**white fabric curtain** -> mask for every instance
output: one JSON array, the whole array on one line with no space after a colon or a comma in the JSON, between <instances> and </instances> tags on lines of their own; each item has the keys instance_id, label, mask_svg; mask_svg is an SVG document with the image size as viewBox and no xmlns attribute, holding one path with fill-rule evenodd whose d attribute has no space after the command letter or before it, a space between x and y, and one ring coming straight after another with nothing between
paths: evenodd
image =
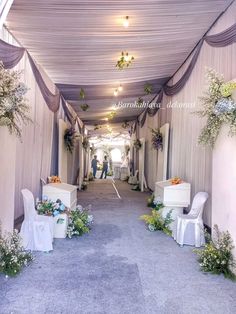
<instances>
[{"instance_id":1,"label":"white fabric curtain","mask_svg":"<svg viewBox=\"0 0 236 314\"><path fill-rule=\"evenodd\" d=\"M157 125L162 125L166 122L170 122L170 128L169 165L168 169L169 177L178 176L191 183L192 191L192 196L199 191L207 191L211 195L212 165L212 154L210 149L198 145L198 136L204 124L203 120L193 113L200 108L200 104L199 97L202 96L206 85L205 75L206 67L210 67L223 74L226 80L230 80L236 77L236 63L235 59L236 53L236 44L222 48L213 48L204 43L196 65L189 80L181 92L174 96L168 99L163 99L163 106L170 102L174 103L195 103L195 108L187 108L162 110L153 118L148 118L143 128L140 129L140 137L145 136L147 140L147 148L151 140L148 128ZM236 3L234 3L230 9L220 18L209 34L215 34L226 29L236 21ZM152 188L155 181L156 158L156 154L147 149L146 154L146 175L149 186ZM204 215L204 222L211 227L211 199L209 199ZM180 69L173 79L173 84L181 77L187 66L188 62Z\"/></svg>"}]
</instances>

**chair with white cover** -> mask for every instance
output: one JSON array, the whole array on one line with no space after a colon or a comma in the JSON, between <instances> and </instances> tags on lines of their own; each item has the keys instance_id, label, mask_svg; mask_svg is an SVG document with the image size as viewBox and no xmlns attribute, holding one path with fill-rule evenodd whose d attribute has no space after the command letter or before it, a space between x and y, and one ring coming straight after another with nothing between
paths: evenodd
<instances>
[{"instance_id":1,"label":"chair with white cover","mask_svg":"<svg viewBox=\"0 0 236 314\"><path fill-rule=\"evenodd\" d=\"M23 189L22 191L24 207L24 220L22 224L20 234L22 238L24 248L28 250L35 251L43 251L47 252L53 250L52 241L53 243L53 230L54 222L53 217L38 215L35 209L35 205L33 193L27 189Z\"/></svg>"},{"instance_id":2,"label":"chair with white cover","mask_svg":"<svg viewBox=\"0 0 236 314\"><path fill-rule=\"evenodd\" d=\"M204 227L202 217L204 206L208 198L208 193L204 192L198 192L195 196L193 200L190 212L187 214L181 214L177 216L173 233L173 237L180 246L187 245L195 245L195 247L199 247L205 244Z\"/></svg>"},{"instance_id":3,"label":"chair with white cover","mask_svg":"<svg viewBox=\"0 0 236 314\"><path fill-rule=\"evenodd\" d=\"M138 184L138 175L139 171L137 170L136 170L134 176L130 176L128 182L129 184L134 185Z\"/></svg>"}]
</instances>

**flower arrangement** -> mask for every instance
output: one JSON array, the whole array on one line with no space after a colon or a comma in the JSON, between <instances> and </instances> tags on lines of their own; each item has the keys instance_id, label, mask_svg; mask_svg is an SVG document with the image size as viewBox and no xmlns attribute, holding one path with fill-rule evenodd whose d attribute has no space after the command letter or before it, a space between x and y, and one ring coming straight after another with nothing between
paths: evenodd
<instances>
[{"instance_id":1,"label":"flower arrangement","mask_svg":"<svg viewBox=\"0 0 236 314\"><path fill-rule=\"evenodd\" d=\"M80 100L84 100L85 98L85 92L83 88L81 88L80 91L79 96ZM88 110L90 106L88 104L84 103L80 105L80 106L83 111L87 111Z\"/></svg>"},{"instance_id":2,"label":"flower arrangement","mask_svg":"<svg viewBox=\"0 0 236 314\"><path fill-rule=\"evenodd\" d=\"M80 136L76 130L72 127L65 129L64 138L64 142L67 150L71 153L73 152L76 142L79 138Z\"/></svg>"},{"instance_id":3,"label":"flower arrangement","mask_svg":"<svg viewBox=\"0 0 236 314\"><path fill-rule=\"evenodd\" d=\"M142 109L144 101L142 97L139 97L136 103L137 105L137 107L141 107Z\"/></svg>"},{"instance_id":4,"label":"flower arrangement","mask_svg":"<svg viewBox=\"0 0 236 314\"><path fill-rule=\"evenodd\" d=\"M90 107L88 104L84 103L85 104L81 104L80 106L82 110L83 111L87 111Z\"/></svg>"},{"instance_id":5,"label":"flower arrangement","mask_svg":"<svg viewBox=\"0 0 236 314\"><path fill-rule=\"evenodd\" d=\"M176 185L182 183L183 182L181 178L177 177L174 177L170 179L170 181L172 185Z\"/></svg>"},{"instance_id":6,"label":"flower arrangement","mask_svg":"<svg viewBox=\"0 0 236 314\"><path fill-rule=\"evenodd\" d=\"M201 131L199 138L199 143L205 145L209 145L213 148L221 128L223 124L228 124L230 128L229 135L232 136L236 134L236 100L233 95L236 89L236 82L224 82L224 78L217 73L213 70L208 70L207 74L207 78L209 83L208 91L206 92L206 96L200 98L203 106L202 110L196 113L201 117L206 117L206 124Z\"/></svg>"},{"instance_id":7,"label":"flower arrangement","mask_svg":"<svg viewBox=\"0 0 236 314\"><path fill-rule=\"evenodd\" d=\"M164 207L164 204L159 200L155 200L155 197L153 193L147 200L147 207L150 207L156 210L159 210Z\"/></svg>"},{"instance_id":8,"label":"flower arrangement","mask_svg":"<svg viewBox=\"0 0 236 314\"><path fill-rule=\"evenodd\" d=\"M194 252L198 255L198 259L200 266L201 270L205 272L209 272L215 274L223 274L227 278L234 280L236 279L236 275L233 273L233 269L235 270L236 265L233 257L232 250L234 247L232 239L228 231L224 232L220 232L218 227L216 224L214 227L214 234L212 239L207 235L208 242L204 248L205 249L195 249Z\"/></svg>"},{"instance_id":9,"label":"flower arrangement","mask_svg":"<svg viewBox=\"0 0 236 314\"><path fill-rule=\"evenodd\" d=\"M12 71L5 69L2 62L0 62L0 126L6 126L11 134L15 134L21 139L21 125L26 124L32 121L29 116L30 107L29 107L25 98L25 95L28 89L26 87L20 80L21 73L18 71Z\"/></svg>"},{"instance_id":10,"label":"flower arrangement","mask_svg":"<svg viewBox=\"0 0 236 314\"><path fill-rule=\"evenodd\" d=\"M165 234L170 235L173 233L169 227L169 226L173 221L172 217L171 219L171 214L172 210L170 210L167 214L165 218L163 218L161 213L159 210L153 209L151 213L151 215L143 215L139 218L144 221L148 226L149 231L154 231L159 230L164 232Z\"/></svg>"},{"instance_id":11,"label":"flower arrangement","mask_svg":"<svg viewBox=\"0 0 236 314\"><path fill-rule=\"evenodd\" d=\"M60 177L58 176L49 176L48 179L48 183L61 183L62 182Z\"/></svg>"},{"instance_id":12,"label":"flower arrangement","mask_svg":"<svg viewBox=\"0 0 236 314\"><path fill-rule=\"evenodd\" d=\"M150 94L153 92L153 86L151 84L147 83L144 85L144 90L145 94L149 95Z\"/></svg>"},{"instance_id":13,"label":"flower arrangement","mask_svg":"<svg viewBox=\"0 0 236 314\"><path fill-rule=\"evenodd\" d=\"M163 148L163 137L161 131L160 133L160 129L151 129L152 135L152 147L157 150L162 150Z\"/></svg>"},{"instance_id":14,"label":"flower arrangement","mask_svg":"<svg viewBox=\"0 0 236 314\"><path fill-rule=\"evenodd\" d=\"M83 148L87 151L87 150L89 147L89 142L88 137L84 137L82 144Z\"/></svg>"},{"instance_id":15,"label":"flower arrangement","mask_svg":"<svg viewBox=\"0 0 236 314\"><path fill-rule=\"evenodd\" d=\"M119 70L123 70L124 68L128 68L132 63L134 59L134 57L133 56L129 56L128 52L121 51L121 55L116 64L116 66Z\"/></svg>"},{"instance_id":16,"label":"flower arrangement","mask_svg":"<svg viewBox=\"0 0 236 314\"><path fill-rule=\"evenodd\" d=\"M39 215L56 216L64 212L66 209L65 205L59 199L55 202L49 200L45 197L43 201L37 202L36 207L36 209Z\"/></svg>"},{"instance_id":17,"label":"flower arrangement","mask_svg":"<svg viewBox=\"0 0 236 314\"><path fill-rule=\"evenodd\" d=\"M84 180L81 185L81 190L85 191L86 189L87 191L88 183Z\"/></svg>"},{"instance_id":18,"label":"flower arrangement","mask_svg":"<svg viewBox=\"0 0 236 314\"><path fill-rule=\"evenodd\" d=\"M67 231L67 235L70 239L74 236L80 236L84 234L89 232L93 223L93 215L89 214L89 209L83 209L79 204L74 211L71 211L69 217L69 221Z\"/></svg>"},{"instance_id":19,"label":"flower arrangement","mask_svg":"<svg viewBox=\"0 0 236 314\"><path fill-rule=\"evenodd\" d=\"M14 276L18 274L24 266L26 266L33 260L33 256L29 252L25 252L23 247L21 243L21 239L19 235L17 230L14 230L13 233L9 233L5 235L2 234L1 225L0 223L0 273L4 273L7 276Z\"/></svg>"},{"instance_id":20,"label":"flower arrangement","mask_svg":"<svg viewBox=\"0 0 236 314\"><path fill-rule=\"evenodd\" d=\"M126 120L125 122L123 122L121 126L122 126L123 129L127 129L130 125Z\"/></svg>"},{"instance_id":21,"label":"flower arrangement","mask_svg":"<svg viewBox=\"0 0 236 314\"><path fill-rule=\"evenodd\" d=\"M135 139L137 140L134 140L133 144L136 149L138 150L142 147L142 143L141 143L140 139Z\"/></svg>"}]
</instances>

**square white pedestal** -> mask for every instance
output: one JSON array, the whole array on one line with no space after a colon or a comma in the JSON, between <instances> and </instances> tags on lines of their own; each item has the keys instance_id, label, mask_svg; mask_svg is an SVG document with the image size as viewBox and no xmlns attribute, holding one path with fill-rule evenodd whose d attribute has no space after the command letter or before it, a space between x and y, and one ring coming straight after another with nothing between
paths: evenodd
<instances>
[{"instance_id":1,"label":"square white pedestal","mask_svg":"<svg viewBox=\"0 0 236 314\"><path fill-rule=\"evenodd\" d=\"M56 238L66 238L67 234L68 219L68 215L66 214L60 214L54 217L54 232L53 237Z\"/></svg>"}]
</instances>

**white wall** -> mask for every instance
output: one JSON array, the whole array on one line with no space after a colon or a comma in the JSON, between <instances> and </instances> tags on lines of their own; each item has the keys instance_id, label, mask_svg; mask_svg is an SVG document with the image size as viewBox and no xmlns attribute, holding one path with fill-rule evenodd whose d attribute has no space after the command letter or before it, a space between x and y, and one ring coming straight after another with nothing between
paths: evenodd
<instances>
[{"instance_id":1,"label":"white wall","mask_svg":"<svg viewBox=\"0 0 236 314\"><path fill-rule=\"evenodd\" d=\"M225 125L220 133L213 151L213 166L212 195L212 227L216 224L218 225L220 230L224 231L228 230L230 233L234 241L235 246L236 244L236 137L229 137L228 134L229 129ZM235 258L236 256L236 247L234 250Z\"/></svg>"}]
</instances>

